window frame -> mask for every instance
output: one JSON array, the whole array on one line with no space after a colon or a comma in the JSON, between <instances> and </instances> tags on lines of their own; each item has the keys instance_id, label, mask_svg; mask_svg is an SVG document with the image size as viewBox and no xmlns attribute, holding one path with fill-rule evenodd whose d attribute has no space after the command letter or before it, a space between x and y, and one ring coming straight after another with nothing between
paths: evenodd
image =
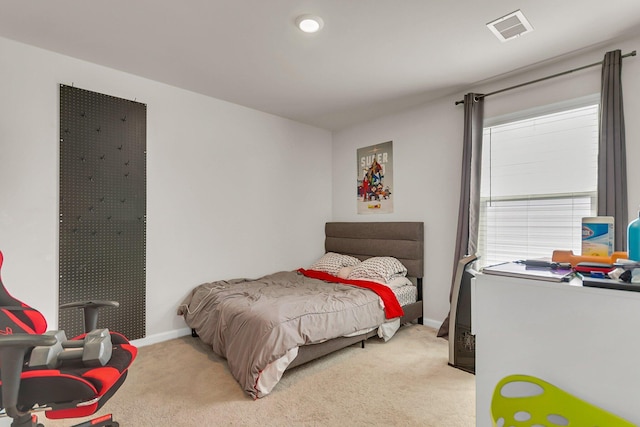
<instances>
[{"instance_id":1,"label":"window frame","mask_svg":"<svg viewBox=\"0 0 640 427\"><path fill-rule=\"evenodd\" d=\"M598 105L599 110L600 98L599 92L589 95L569 100L541 106L484 119L483 124L483 134L491 127L498 126L518 121L530 119L546 115L594 105ZM554 199L588 197L590 198L592 215L597 211L597 189L592 192L568 193L559 193L540 195L523 195L499 197L495 196L487 197L480 197L480 209L479 216L480 221L478 231L478 244L477 249L480 256L480 266L486 266L487 264L482 255L487 253L486 247L488 236L486 228L487 224L486 208L491 202L508 201L527 201L535 199L549 200ZM482 237L484 232L484 240Z\"/></svg>"}]
</instances>

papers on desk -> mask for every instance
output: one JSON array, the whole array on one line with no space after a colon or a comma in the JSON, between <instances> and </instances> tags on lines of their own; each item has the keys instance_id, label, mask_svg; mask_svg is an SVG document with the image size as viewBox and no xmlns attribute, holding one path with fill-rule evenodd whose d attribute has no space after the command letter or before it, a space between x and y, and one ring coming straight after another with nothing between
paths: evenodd
<instances>
[{"instance_id":1,"label":"papers on desk","mask_svg":"<svg viewBox=\"0 0 640 427\"><path fill-rule=\"evenodd\" d=\"M543 267L529 266L521 262L507 262L501 264L485 267L482 271L482 273L496 275L529 279L542 280L554 282L558 282L569 281L573 276L573 269L563 269L559 268L555 269L547 267Z\"/></svg>"}]
</instances>

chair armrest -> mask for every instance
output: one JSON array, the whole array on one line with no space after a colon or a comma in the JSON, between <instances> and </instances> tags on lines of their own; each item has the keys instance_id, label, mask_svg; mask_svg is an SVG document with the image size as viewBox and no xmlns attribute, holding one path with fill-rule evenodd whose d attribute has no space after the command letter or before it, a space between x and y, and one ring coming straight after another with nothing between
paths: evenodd
<instances>
[{"instance_id":1,"label":"chair armrest","mask_svg":"<svg viewBox=\"0 0 640 427\"><path fill-rule=\"evenodd\" d=\"M25 356L28 350L36 346L46 346L56 344L56 337L49 335L13 334L13 335L0 335L0 378L2 382L2 405L10 417L17 418L26 414L17 410L17 405L20 383L20 379Z\"/></svg>"},{"instance_id":2,"label":"chair armrest","mask_svg":"<svg viewBox=\"0 0 640 427\"><path fill-rule=\"evenodd\" d=\"M57 341L55 337L51 335L20 334L19 334L14 334L10 335L0 335L0 354L7 348L23 348L25 351L32 347L39 346L45 346L54 345ZM4 359L0 359L0 363L5 361Z\"/></svg>"},{"instance_id":3,"label":"chair armrest","mask_svg":"<svg viewBox=\"0 0 640 427\"><path fill-rule=\"evenodd\" d=\"M61 309L72 308L82 308L84 315L84 332L87 333L97 328L98 310L103 307L119 307L119 303L115 301L103 300L88 300L86 301L81 301L62 304L58 307Z\"/></svg>"}]
</instances>

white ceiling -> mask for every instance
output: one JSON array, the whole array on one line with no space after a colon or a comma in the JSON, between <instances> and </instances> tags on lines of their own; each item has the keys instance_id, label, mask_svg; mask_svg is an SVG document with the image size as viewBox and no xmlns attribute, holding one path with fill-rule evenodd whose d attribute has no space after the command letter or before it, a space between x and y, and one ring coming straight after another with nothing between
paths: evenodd
<instances>
[{"instance_id":1,"label":"white ceiling","mask_svg":"<svg viewBox=\"0 0 640 427\"><path fill-rule=\"evenodd\" d=\"M305 123L334 130L420 104L445 94L459 95L475 83L561 55L640 32L640 0L348 0L0 0L0 36L15 40ZM486 28L486 23L516 10L521 9L534 28L533 32L506 43L501 42ZM324 21L324 29L315 35L304 34L294 27L295 17L306 12L320 15Z\"/></svg>"}]
</instances>

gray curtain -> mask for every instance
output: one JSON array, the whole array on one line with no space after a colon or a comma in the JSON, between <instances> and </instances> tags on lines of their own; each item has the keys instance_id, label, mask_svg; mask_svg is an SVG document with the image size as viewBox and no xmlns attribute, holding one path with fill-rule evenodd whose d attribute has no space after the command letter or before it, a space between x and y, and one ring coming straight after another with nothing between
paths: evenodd
<instances>
[{"instance_id":1,"label":"gray curtain","mask_svg":"<svg viewBox=\"0 0 640 427\"><path fill-rule=\"evenodd\" d=\"M451 303L451 294L458 261L467 255L477 253L477 247L479 219L481 165L484 105L484 98L482 94L469 93L464 96L464 124L462 170L457 233L456 243L449 299ZM439 337L448 337L449 325L449 315L446 316L438 332Z\"/></svg>"},{"instance_id":2,"label":"gray curtain","mask_svg":"<svg viewBox=\"0 0 640 427\"><path fill-rule=\"evenodd\" d=\"M602 69L601 100L598 166L598 216L614 216L615 232L614 244L616 251L625 251L627 242L627 225L628 219L625 133L621 77L622 57L620 49L605 53Z\"/></svg>"}]
</instances>

